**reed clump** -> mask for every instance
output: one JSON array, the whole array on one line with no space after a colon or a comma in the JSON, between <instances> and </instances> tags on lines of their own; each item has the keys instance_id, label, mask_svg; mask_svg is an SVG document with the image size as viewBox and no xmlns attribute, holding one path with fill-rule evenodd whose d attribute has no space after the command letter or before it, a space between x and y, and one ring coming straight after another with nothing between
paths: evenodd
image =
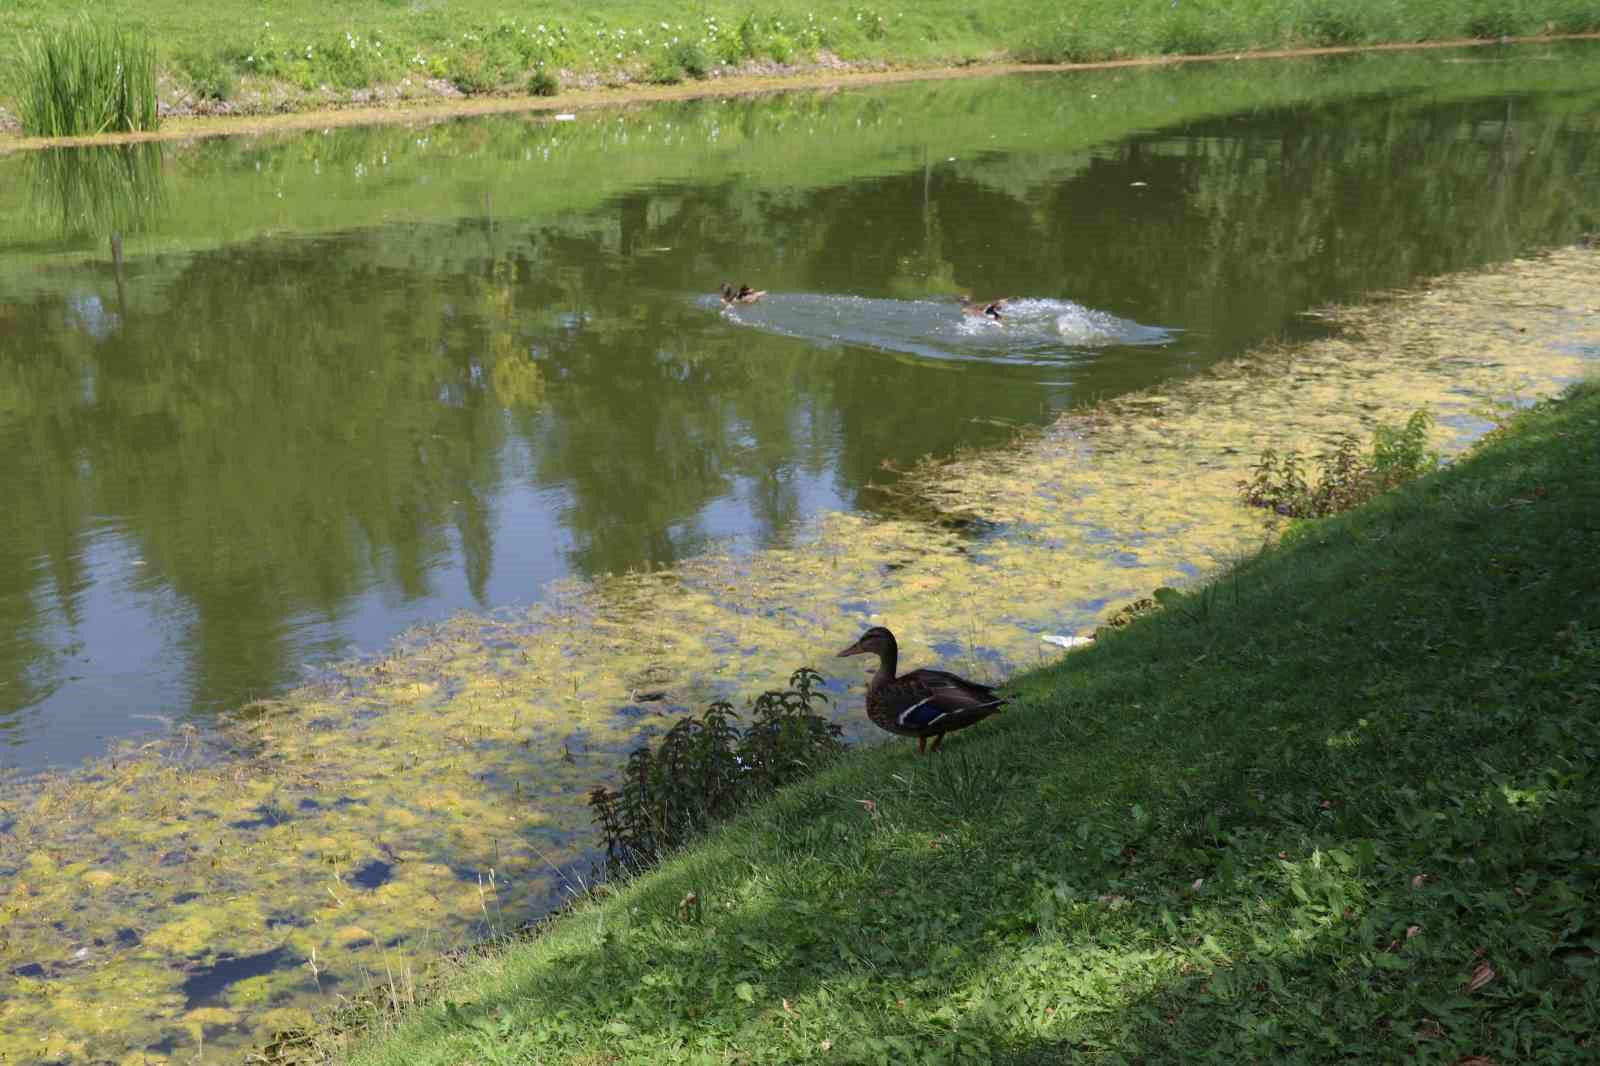
<instances>
[{"instance_id":1,"label":"reed clump","mask_svg":"<svg viewBox=\"0 0 1600 1066\"><path fill-rule=\"evenodd\" d=\"M20 109L24 131L37 136L59 136L152 130L159 125L155 86L155 49L144 33L86 19L41 34L24 51L20 68Z\"/></svg>"}]
</instances>

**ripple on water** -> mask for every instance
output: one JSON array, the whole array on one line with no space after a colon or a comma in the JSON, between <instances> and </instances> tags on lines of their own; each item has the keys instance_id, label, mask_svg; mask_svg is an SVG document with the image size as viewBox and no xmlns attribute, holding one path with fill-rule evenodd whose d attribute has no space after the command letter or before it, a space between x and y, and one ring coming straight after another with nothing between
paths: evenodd
<instances>
[{"instance_id":1,"label":"ripple on water","mask_svg":"<svg viewBox=\"0 0 1600 1066\"><path fill-rule=\"evenodd\" d=\"M1176 331L1145 325L1063 299L1024 297L1007 301L1002 321L964 314L958 303L938 300L910 300L810 293L777 293L757 303L722 309L721 314L728 322L806 340L824 347L852 345L931 358L1025 365L1070 362L1087 351L1119 346L1142 347L1163 345L1175 339ZM715 297L703 297L696 301L709 308L718 305Z\"/></svg>"}]
</instances>

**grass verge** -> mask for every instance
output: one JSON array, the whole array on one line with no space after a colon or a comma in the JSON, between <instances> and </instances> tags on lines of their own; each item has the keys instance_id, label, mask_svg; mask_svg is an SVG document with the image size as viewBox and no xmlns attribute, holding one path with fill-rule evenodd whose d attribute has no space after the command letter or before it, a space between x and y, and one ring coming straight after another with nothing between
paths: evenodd
<instances>
[{"instance_id":1,"label":"grass verge","mask_svg":"<svg viewBox=\"0 0 1600 1066\"><path fill-rule=\"evenodd\" d=\"M179 113L310 111L382 99L520 92L535 80L545 95L554 87L583 88L822 68L1109 60L1182 54L1600 32L1600 4L1593 0L1439 0L1402 4L1386 0L1183 0L1082 0L1066 7L1046 0L1006 0L975 6L965 0L937 0L889 8L867 0L784 0L758 8L707 1L689 10L657 0L609 0L604 5L555 0L531 11L491 0L420 6L368 0L332 5L304 0L281 0L267 12L247 0L224 0L199 8L166 0L112 0L100 9L159 40L162 102ZM67 10L45 0L14 0L6 16L13 34L0 36L0 61L11 67L35 36L69 24Z\"/></svg>"},{"instance_id":2,"label":"grass verge","mask_svg":"<svg viewBox=\"0 0 1600 1066\"><path fill-rule=\"evenodd\" d=\"M903 744L850 755L649 874L554 923L547 934L465 965L422 1008L374 1015L348 1059L357 1063L701 1061L1247 1061L1568 1062L1592 1054L1600 1021L1600 928L1591 917L1600 883L1600 783L1592 766L1600 744L1600 480L1600 387L1590 384L1518 418L1465 460L1344 515L1321 521L1056 666L1017 679L1014 709L953 741L943 758L916 759Z\"/></svg>"}]
</instances>

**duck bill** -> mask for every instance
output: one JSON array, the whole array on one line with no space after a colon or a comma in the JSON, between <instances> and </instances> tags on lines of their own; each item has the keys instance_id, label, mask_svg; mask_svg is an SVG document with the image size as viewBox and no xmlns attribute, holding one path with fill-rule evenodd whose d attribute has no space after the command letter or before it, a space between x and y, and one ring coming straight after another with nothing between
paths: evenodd
<instances>
[{"instance_id":1,"label":"duck bill","mask_svg":"<svg viewBox=\"0 0 1600 1066\"><path fill-rule=\"evenodd\" d=\"M862 648L859 641L838 652L836 657L848 657L864 653L865 649Z\"/></svg>"}]
</instances>

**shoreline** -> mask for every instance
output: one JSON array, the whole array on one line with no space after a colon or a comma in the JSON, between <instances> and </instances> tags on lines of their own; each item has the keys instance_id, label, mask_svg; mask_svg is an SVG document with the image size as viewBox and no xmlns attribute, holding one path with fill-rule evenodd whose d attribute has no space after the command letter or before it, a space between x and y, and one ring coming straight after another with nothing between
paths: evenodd
<instances>
[{"instance_id":1,"label":"shoreline","mask_svg":"<svg viewBox=\"0 0 1600 1066\"><path fill-rule=\"evenodd\" d=\"M521 95L444 98L423 102L409 100L391 105L367 104L282 113L168 118L160 130L50 138L0 132L0 155L60 147L103 146L255 135L275 132L397 124L489 115L579 112L654 103L724 97L748 97L794 91L836 90L920 81L946 80L1015 74L1130 69L1207 62L1276 60L1403 51L1440 50L1600 39L1600 32L1486 39L1480 38L1153 56L1079 63L1032 63L1001 61L954 66L833 68L774 75L735 75L662 86L635 84L612 88L585 89L550 97Z\"/></svg>"}]
</instances>

